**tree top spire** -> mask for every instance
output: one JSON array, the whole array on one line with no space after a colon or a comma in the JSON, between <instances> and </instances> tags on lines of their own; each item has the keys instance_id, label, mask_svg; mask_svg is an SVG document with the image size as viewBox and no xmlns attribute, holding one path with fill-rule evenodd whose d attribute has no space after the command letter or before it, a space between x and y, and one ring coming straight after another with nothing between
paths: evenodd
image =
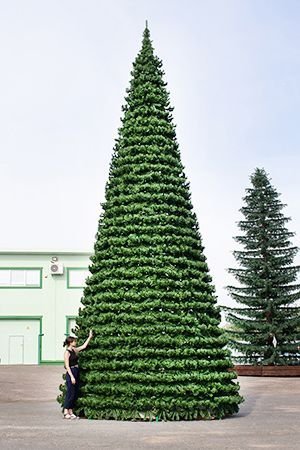
<instances>
[{"instance_id":1,"label":"tree top spire","mask_svg":"<svg viewBox=\"0 0 300 450\"><path fill-rule=\"evenodd\" d=\"M150 39L150 31L148 25L148 20L146 19L145 23L145 27L143 35L144 39L146 38Z\"/></svg>"}]
</instances>

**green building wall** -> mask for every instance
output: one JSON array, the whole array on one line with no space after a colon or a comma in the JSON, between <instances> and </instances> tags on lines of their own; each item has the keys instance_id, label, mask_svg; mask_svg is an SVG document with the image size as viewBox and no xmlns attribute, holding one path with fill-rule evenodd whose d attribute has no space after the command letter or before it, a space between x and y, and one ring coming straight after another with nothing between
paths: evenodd
<instances>
[{"instance_id":1,"label":"green building wall","mask_svg":"<svg viewBox=\"0 0 300 450\"><path fill-rule=\"evenodd\" d=\"M62 344L66 334L71 334L70 330L74 324L74 318L77 314L82 294L83 286L72 285L72 279L76 275L75 271L82 276L88 270L90 253L86 252L0 252L0 273L7 275L8 271L12 269L15 275L17 269L23 272L26 268L26 273L33 269L36 276L40 269L39 282L37 286L10 286L0 285L0 364L54 364L62 362L63 354L63 348ZM51 261L53 257L58 258L58 263L63 265L63 275L51 274Z\"/></svg>"}]
</instances>

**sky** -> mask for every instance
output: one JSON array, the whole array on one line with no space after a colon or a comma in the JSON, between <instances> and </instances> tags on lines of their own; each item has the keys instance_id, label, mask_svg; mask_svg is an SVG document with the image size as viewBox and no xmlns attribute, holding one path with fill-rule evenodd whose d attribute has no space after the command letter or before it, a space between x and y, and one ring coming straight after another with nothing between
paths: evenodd
<instances>
[{"instance_id":1,"label":"sky","mask_svg":"<svg viewBox=\"0 0 300 450\"><path fill-rule=\"evenodd\" d=\"M206 256L221 304L232 304L224 287L233 281L226 268L236 266L231 252L237 247L232 237L238 234L237 221L243 217L239 212L250 175L256 167L264 167L287 205L284 213L292 218L288 228L296 233L293 243L300 247L300 209L299 205L300 129L300 2L292 0L163 0L84 0L25 0L0 0L0 187L1 195L0 250L92 250L114 143L120 123L121 111L133 61L140 48L143 30L147 18L156 53L163 61L172 103L182 159L191 187L193 205L198 218Z\"/></svg>"}]
</instances>

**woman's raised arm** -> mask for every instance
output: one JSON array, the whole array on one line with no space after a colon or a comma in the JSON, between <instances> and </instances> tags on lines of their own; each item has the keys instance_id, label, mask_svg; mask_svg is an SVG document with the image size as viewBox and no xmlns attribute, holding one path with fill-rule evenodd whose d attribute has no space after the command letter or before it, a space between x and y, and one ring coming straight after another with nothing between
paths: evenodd
<instances>
[{"instance_id":1,"label":"woman's raised arm","mask_svg":"<svg viewBox=\"0 0 300 450\"><path fill-rule=\"evenodd\" d=\"M93 336L92 330L90 330L89 335L87 339L84 343L84 344L75 348L75 351L80 352L80 351L85 349L88 345Z\"/></svg>"}]
</instances>

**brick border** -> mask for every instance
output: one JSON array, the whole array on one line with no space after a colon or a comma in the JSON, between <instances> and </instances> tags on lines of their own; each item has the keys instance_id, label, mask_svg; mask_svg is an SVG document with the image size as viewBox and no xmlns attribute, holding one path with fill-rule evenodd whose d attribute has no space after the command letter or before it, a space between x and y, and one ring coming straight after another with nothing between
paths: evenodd
<instances>
[{"instance_id":1,"label":"brick border","mask_svg":"<svg viewBox=\"0 0 300 450\"><path fill-rule=\"evenodd\" d=\"M300 377L300 366L263 366L241 365L235 365L233 369L237 372L238 376L253 376L274 377Z\"/></svg>"}]
</instances>

